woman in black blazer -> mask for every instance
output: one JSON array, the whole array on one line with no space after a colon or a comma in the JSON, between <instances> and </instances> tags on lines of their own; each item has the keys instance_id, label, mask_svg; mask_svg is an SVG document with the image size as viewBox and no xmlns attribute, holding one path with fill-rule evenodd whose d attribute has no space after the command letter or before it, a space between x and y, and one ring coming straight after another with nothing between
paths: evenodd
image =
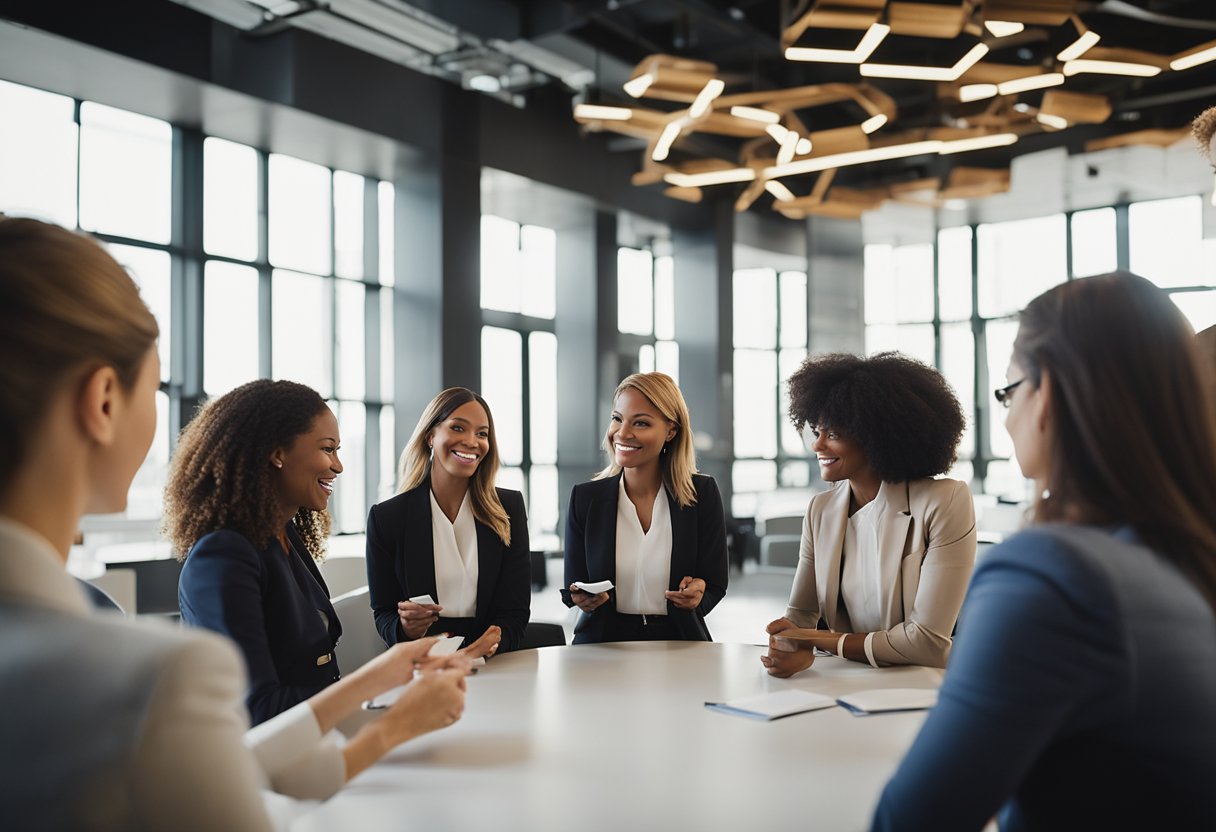
<instances>
[{"instance_id":1,"label":"woman in black blazer","mask_svg":"<svg viewBox=\"0 0 1216 832\"><path fill-rule=\"evenodd\" d=\"M689 413L680 390L669 376L661 373L632 374L618 385L604 445L611 462L593 481L573 487L566 519L564 603L582 610L573 643L645 640L712 640L704 619L727 592L728 575L724 514L720 495L713 477L696 474ZM591 594L575 586L575 582L596 582L612 580L614 589Z\"/></svg>"},{"instance_id":2,"label":"woman in black blazer","mask_svg":"<svg viewBox=\"0 0 1216 832\"><path fill-rule=\"evenodd\" d=\"M185 558L178 589L183 622L230 636L243 653L249 674L246 702L253 724L259 724L305 700L341 677L333 650L343 631L315 561L323 556L330 525L327 503L342 465L337 455L340 442L337 421L323 399L311 388L288 381L255 380L207 404L182 432L165 491L165 529L176 550Z\"/></svg>"},{"instance_id":3,"label":"woman in black blazer","mask_svg":"<svg viewBox=\"0 0 1216 832\"><path fill-rule=\"evenodd\" d=\"M518 648L530 616L530 559L527 521L522 494L493 486L500 462L490 408L481 396L465 388L449 388L436 396L423 413L401 458L399 495L372 507L367 524L367 564L371 603L377 628L387 645L445 632L463 637L465 648L472 658Z\"/></svg>"}]
</instances>

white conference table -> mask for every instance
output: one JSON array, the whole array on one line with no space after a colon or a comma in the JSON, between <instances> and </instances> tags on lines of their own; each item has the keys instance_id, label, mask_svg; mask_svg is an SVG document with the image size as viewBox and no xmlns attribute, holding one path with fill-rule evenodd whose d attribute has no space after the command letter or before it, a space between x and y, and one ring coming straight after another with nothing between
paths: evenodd
<instances>
[{"instance_id":1,"label":"white conference table","mask_svg":"<svg viewBox=\"0 0 1216 832\"><path fill-rule=\"evenodd\" d=\"M456 725L403 745L292 825L293 832L402 829L435 832L454 830L610 832L661 830L866 830L878 796L924 720L924 712L857 717L838 707L764 722L711 711L703 703L798 687L834 696L877 687L937 688L942 671L916 667L877 669L832 657L818 658L812 668L786 681L768 677L758 659L765 648L750 645L688 642L650 642L541 648L495 657L469 681L465 715Z\"/></svg>"}]
</instances>

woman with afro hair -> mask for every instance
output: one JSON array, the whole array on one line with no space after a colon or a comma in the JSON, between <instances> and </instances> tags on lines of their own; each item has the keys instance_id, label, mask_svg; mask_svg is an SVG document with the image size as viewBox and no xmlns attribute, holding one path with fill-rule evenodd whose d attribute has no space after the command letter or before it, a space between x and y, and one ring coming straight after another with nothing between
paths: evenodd
<instances>
[{"instance_id":1,"label":"woman with afro hair","mask_svg":"<svg viewBox=\"0 0 1216 832\"><path fill-rule=\"evenodd\" d=\"M867 358L843 353L808 358L789 381L790 417L818 461L821 478L833 487L812 498L804 521L799 562L785 616L769 624L770 650L761 660L771 675L785 677L811 666L814 648L873 666L904 664L945 667L954 629L977 553L973 499L966 483L937 477L952 467L965 421L957 398L937 370L892 351Z\"/></svg>"}]
</instances>

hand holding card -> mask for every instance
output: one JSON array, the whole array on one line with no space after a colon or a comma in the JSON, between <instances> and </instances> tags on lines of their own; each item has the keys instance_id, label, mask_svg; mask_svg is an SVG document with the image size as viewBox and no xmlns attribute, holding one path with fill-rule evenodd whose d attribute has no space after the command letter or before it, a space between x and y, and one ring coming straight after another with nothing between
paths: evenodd
<instances>
[{"instance_id":1,"label":"hand holding card","mask_svg":"<svg viewBox=\"0 0 1216 832\"><path fill-rule=\"evenodd\" d=\"M589 594L593 595L609 591L614 588L613 582L609 580L605 580L597 582L573 582L572 587L577 588Z\"/></svg>"}]
</instances>

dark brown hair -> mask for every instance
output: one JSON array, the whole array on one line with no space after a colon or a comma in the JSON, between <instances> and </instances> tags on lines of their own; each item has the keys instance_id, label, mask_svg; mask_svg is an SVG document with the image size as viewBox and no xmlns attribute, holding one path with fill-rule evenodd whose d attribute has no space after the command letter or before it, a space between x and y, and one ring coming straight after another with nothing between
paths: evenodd
<instances>
[{"instance_id":1,"label":"dark brown hair","mask_svg":"<svg viewBox=\"0 0 1216 832\"><path fill-rule=\"evenodd\" d=\"M1047 485L1050 496L1036 501L1035 520L1131 525L1146 544L1179 567L1193 581L1216 611L1216 407L1211 374L1204 371L1193 331L1182 313L1164 292L1140 276L1119 272L1064 283L1039 296L1022 311L1012 358L1037 388L1045 370L1051 375L1053 442Z\"/></svg>"},{"instance_id":2,"label":"dark brown hair","mask_svg":"<svg viewBox=\"0 0 1216 832\"><path fill-rule=\"evenodd\" d=\"M0 331L4 340L4 358L0 362L0 452L10 469L24 464L37 428L59 389L73 374L90 372L105 365L113 367L127 392L133 388L141 367L158 338L158 327L130 276L94 239L41 221L0 216Z\"/></svg>"},{"instance_id":3,"label":"dark brown hair","mask_svg":"<svg viewBox=\"0 0 1216 832\"><path fill-rule=\"evenodd\" d=\"M201 407L191 422L182 430L171 465L164 496L164 532L181 560L185 558L193 544L210 532L228 528L242 534L261 549L282 529L276 525L279 510L271 477L270 456L275 450L289 448L298 437L310 431L317 417L328 405L314 389L294 382L261 379L241 386ZM322 559L330 528L329 513L300 507L292 521L314 559Z\"/></svg>"}]
</instances>

